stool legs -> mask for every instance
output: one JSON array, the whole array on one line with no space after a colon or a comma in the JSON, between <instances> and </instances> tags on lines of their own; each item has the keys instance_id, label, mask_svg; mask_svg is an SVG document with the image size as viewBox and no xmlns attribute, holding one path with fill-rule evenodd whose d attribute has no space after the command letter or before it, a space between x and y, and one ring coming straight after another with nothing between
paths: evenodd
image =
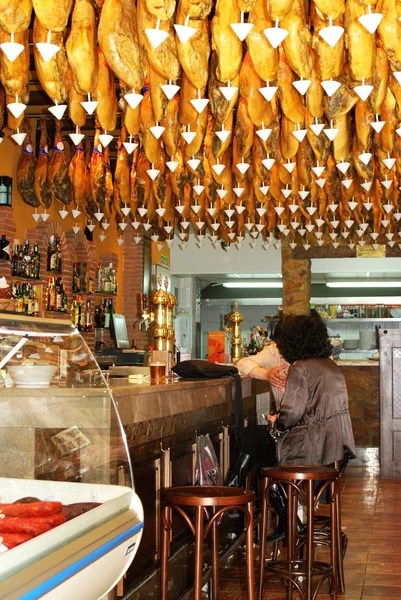
<instances>
[{"instance_id":1,"label":"stool legs","mask_svg":"<svg viewBox=\"0 0 401 600\"><path fill-rule=\"evenodd\" d=\"M313 519L314 513L314 490L313 481L307 481L307 528L306 557L307 563L306 586L306 596L307 600L312 600L312 568L314 553L313 537L314 529L313 525L314 523Z\"/></svg>"},{"instance_id":2,"label":"stool legs","mask_svg":"<svg viewBox=\"0 0 401 600\"><path fill-rule=\"evenodd\" d=\"M170 541L171 519L171 509L167 506L162 506L161 513L161 545L160 582L161 580L160 589L160 600L168 600L168 562Z\"/></svg>"},{"instance_id":3,"label":"stool legs","mask_svg":"<svg viewBox=\"0 0 401 600\"><path fill-rule=\"evenodd\" d=\"M265 559L267 540L267 521L269 500L267 492L268 478L263 476L262 483L262 518L261 533L260 546L259 577L259 581L258 600L262 600L263 586L263 579L265 564Z\"/></svg>"},{"instance_id":4,"label":"stool legs","mask_svg":"<svg viewBox=\"0 0 401 600\"><path fill-rule=\"evenodd\" d=\"M195 546L194 569L194 600L202 600L202 582L203 560L203 524L204 510L202 506L197 506L195 509Z\"/></svg>"},{"instance_id":5,"label":"stool legs","mask_svg":"<svg viewBox=\"0 0 401 600\"><path fill-rule=\"evenodd\" d=\"M251 502L247 504L247 507L249 518L248 524L246 532L246 562L247 580L248 600L255 600L254 572L254 559L253 536L254 525L253 512L253 503Z\"/></svg>"},{"instance_id":6,"label":"stool legs","mask_svg":"<svg viewBox=\"0 0 401 600\"><path fill-rule=\"evenodd\" d=\"M330 500L331 534L331 542L330 547L332 570L333 574L332 579L332 596L333 600L337 600L338 586L338 579L340 575L339 568L339 549L342 547L338 545L338 536L341 540L341 531L339 528L339 524L337 521L339 506L339 498L340 492L338 479L330 484ZM341 584L345 584L343 580Z\"/></svg>"},{"instance_id":7,"label":"stool legs","mask_svg":"<svg viewBox=\"0 0 401 600\"><path fill-rule=\"evenodd\" d=\"M212 581L212 599L217 600L219 593L219 563L218 540L218 526L215 520L212 525L211 531L212 553L211 559Z\"/></svg>"},{"instance_id":8,"label":"stool legs","mask_svg":"<svg viewBox=\"0 0 401 600\"><path fill-rule=\"evenodd\" d=\"M341 516L341 509L340 492L340 488L338 491L335 504L336 518L337 549L337 559L338 581L338 588L341 593L345 593L345 580L344 576L343 553L343 541L342 537ZM338 483L338 488L339 488L339 482Z\"/></svg>"}]
</instances>

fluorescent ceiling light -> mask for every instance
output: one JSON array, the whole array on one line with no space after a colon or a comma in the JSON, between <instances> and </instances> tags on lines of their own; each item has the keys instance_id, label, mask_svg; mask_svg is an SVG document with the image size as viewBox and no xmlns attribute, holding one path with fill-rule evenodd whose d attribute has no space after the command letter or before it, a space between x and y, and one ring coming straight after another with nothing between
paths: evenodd
<instances>
[{"instance_id":1,"label":"fluorescent ceiling light","mask_svg":"<svg viewBox=\"0 0 401 600\"><path fill-rule=\"evenodd\" d=\"M283 285L282 282L268 282L252 281L250 282L239 281L235 282L228 282L222 283L223 287L230 288L246 288L250 289L261 288L282 288Z\"/></svg>"},{"instance_id":2,"label":"fluorescent ceiling light","mask_svg":"<svg viewBox=\"0 0 401 600\"><path fill-rule=\"evenodd\" d=\"M330 281L326 282L326 286L332 288L401 288L401 281L388 281L390 280L372 281L367 280L365 281L355 281L349 280L347 281Z\"/></svg>"}]
</instances>

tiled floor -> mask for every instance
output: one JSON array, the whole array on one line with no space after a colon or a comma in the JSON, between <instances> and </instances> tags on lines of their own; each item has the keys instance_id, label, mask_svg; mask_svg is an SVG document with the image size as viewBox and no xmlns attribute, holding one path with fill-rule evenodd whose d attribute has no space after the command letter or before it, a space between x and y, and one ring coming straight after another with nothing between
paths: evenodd
<instances>
[{"instance_id":1,"label":"tiled floor","mask_svg":"<svg viewBox=\"0 0 401 600\"><path fill-rule=\"evenodd\" d=\"M386 481L380 479L378 468L348 467L343 479L342 500L342 525L348 536L348 547L345 559L346 594L339 597L345 600L389 600L394 599L401 600L401 481ZM244 557L240 549L221 570L221 592L220 600L247 600L244 566ZM273 582L265 589L264 600L281 600L287 597L279 582ZM317 598L321 600L329 600L328 589L324 588Z\"/></svg>"}]
</instances>

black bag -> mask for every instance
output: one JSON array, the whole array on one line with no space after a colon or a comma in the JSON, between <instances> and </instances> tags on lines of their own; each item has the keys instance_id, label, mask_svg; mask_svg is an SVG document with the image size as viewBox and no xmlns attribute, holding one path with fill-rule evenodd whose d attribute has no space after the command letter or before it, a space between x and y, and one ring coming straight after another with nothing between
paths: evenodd
<instances>
[{"instance_id":1,"label":"black bag","mask_svg":"<svg viewBox=\"0 0 401 600\"><path fill-rule=\"evenodd\" d=\"M172 371L182 378L198 379L205 378L210 379L214 378L229 377L238 374L238 370L235 366L218 364L204 360L187 360L179 363L172 367Z\"/></svg>"},{"instance_id":2,"label":"black bag","mask_svg":"<svg viewBox=\"0 0 401 600\"><path fill-rule=\"evenodd\" d=\"M239 443L244 426L244 421L242 399L242 388L241 379L238 373L238 369L232 365L223 365L203 360L194 359L181 362L172 367L172 371L182 378L195 379L209 379L229 377L234 377L236 388L235 398L236 408L236 439Z\"/></svg>"}]
</instances>

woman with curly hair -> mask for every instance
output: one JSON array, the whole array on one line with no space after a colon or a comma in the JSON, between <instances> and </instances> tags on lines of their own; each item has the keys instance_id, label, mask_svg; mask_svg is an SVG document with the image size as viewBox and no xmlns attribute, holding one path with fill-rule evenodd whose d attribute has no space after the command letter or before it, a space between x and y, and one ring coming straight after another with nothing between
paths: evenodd
<instances>
[{"instance_id":1,"label":"woman with curly hair","mask_svg":"<svg viewBox=\"0 0 401 600\"><path fill-rule=\"evenodd\" d=\"M339 366L331 359L332 347L328 339L327 329L323 321L312 316L301 315L286 318L281 334L277 341L278 349L286 361L290 364L285 392L279 413L268 417L271 425L275 424L278 430L283 432L277 444L277 457L279 465L327 465L348 457L354 457L354 440L348 405L348 395L344 376Z\"/></svg>"},{"instance_id":2,"label":"woman with curly hair","mask_svg":"<svg viewBox=\"0 0 401 600\"><path fill-rule=\"evenodd\" d=\"M355 457L354 449L354 440L348 405L348 395L344 376L340 368L332 359L332 346L329 340L326 326L322 320L314 315L287 316L277 341L277 347L284 359L290 364L285 392L279 412L275 415L268 415L269 424L278 430L279 436L276 447L278 465L297 465L326 466L338 461ZM271 542L284 538L286 534L286 501L275 484L270 491L271 500L280 518L276 531L267 538Z\"/></svg>"}]
</instances>

